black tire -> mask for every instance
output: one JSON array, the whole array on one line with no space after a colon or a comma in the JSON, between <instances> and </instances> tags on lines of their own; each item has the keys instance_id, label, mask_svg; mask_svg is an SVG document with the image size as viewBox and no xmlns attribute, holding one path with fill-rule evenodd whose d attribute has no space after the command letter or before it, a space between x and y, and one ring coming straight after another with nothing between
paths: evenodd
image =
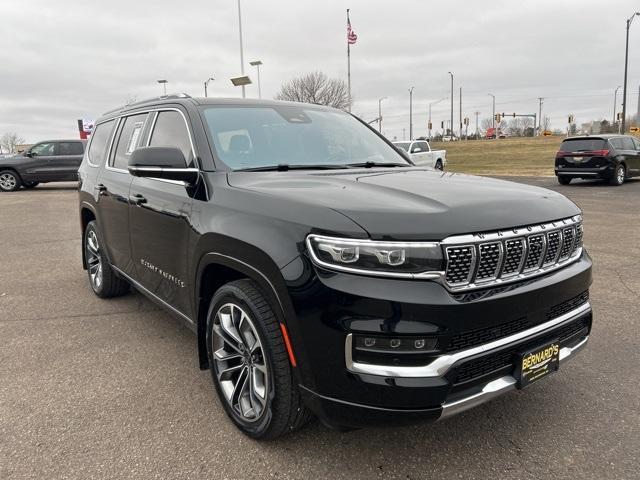
<instances>
[{"instance_id":1,"label":"black tire","mask_svg":"<svg viewBox=\"0 0 640 480\"><path fill-rule=\"evenodd\" d=\"M0 190L7 192L14 191L18 190L21 187L22 183L20 176L16 172L12 170L2 170L0 173Z\"/></svg>"},{"instance_id":2,"label":"black tire","mask_svg":"<svg viewBox=\"0 0 640 480\"><path fill-rule=\"evenodd\" d=\"M24 188L27 189L31 189L36 187L39 183L40 182L24 182L23 185Z\"/></svg>"},{"instance_id":3,"label":"black tire","mask_svg":"<svg viewBox=\"0 0 640 480\"><path fill-rule=\"evenodd\" d=\"M128 282L117 275L110 265L102 247L103 243L96 221L90 221L86 228L83 239L83 245L90 285L95 294L99 297L104 298L108 298L120 296L128 292L131 287Z\"/></svg>"},{"instance_id":4,"label":"black tire","mask_svg":"<svg viewBox=\"0 0 640 480\"><path fill-rule=\"evenodd\" d=\"M443 165L441 160L439 158L436 162L435 167L436 171L437 170L443 171Z\"/></svg>"},{"instance_id":5,"label":"black tire","mask_svg":"<svg viewBox=\"0 0 640 480\"><path fill-rule=\"evenodd\" d=\"M572 177L560 176L558 176L557 179L560 185L568 185L571 183L572 179Z\"/></svg>"},{"instance_id":6,"label":"black tire","mask_svg":"<svg viewBox=\"0 0 640 480\"><path fill-rule=\"evenodd\" d=\"M208 312L206 343L213 382L226 413L236 426L245 434L252 438L267 440L276 438L301 427L312 417L302 402L296 383L279 323L269 302L252 280L242 279L225 284L213 295ZM262 406L254 382L262 375L262 382L257 382L263 385ZM226 311L229 323L221 328ZM247 412L242 412L242 405L247 405L248 400L250 407ZM238 320L238 314L243 320L248 319L249 325ZM229 330L236 333L235 337L229 337ZM249 340L253 340L252 347L248 348ZM251 338L254 332L259 339ZM214 358L215 351L220 353ZM260 373L265 368L267 373Z\"/></svg>"},{"instance_id":7,"label":"black tire","mask_svg":"<svg viewBox=\"0 0 640 480\"><path fill-rule=\"evenodd\" d=\"M615 169L613 176L609 180L609 184L615 186L619 186L623 184L625 180L626 176L626 169L624 164L618 164Z\"/></svg>"}]
</instances>

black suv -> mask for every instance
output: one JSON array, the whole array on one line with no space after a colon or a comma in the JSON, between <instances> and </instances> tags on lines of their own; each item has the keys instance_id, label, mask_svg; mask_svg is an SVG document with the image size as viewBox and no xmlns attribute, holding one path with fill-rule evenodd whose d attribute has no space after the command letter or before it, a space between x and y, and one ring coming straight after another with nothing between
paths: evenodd
<instances>
[{"instance_id":1,"label":"black suv","mask_svg":"<svg viewBox=\"0 0 640 480\"><path fill-rule=\"evenodd\" d=\"M0 191L14 191L21 187L32 188L41 183L67 181L76 181L78 177L77 172L83 158L86 140L59 140L39 142L20 154L8 157L0 158Z\"/></svg>"},{"instance_id":2,"label":"black suv","mask_svg":"<svg viewBox=\"0 0 640 480\"><path fill-rule=\"evenodd\" d=\"M582 244L582 217L579 208L561 194L536 187L415 167L382 136L351 114L326 107L296 103L229 99L198 99L177 95L120 108L99 119L80 171L79 207L83 240L83 258L92 289L100 298L122 295L132 286L184 321L195 332L201 369L209 369L226 413L241 430L254 438L273 438L302 425L312 413L333 427L348 427L444 418L546 377L587 343L593 317L588 299L592 263Z\"/></svg>"},{"instance_id":3,"label":"black suv","mask_svg":"<svg viewBox=\"0 0 640 480\"><path fill-rule=\"evenodd\" d=\"M596 135L567 138L562 143L556 155L555 166L555 173L560 184L568 185L573 178L592 179L607 179L612 185L621 186L627 178L640 175L640 140L628 135Z\"/></svg>"}]
</instances>

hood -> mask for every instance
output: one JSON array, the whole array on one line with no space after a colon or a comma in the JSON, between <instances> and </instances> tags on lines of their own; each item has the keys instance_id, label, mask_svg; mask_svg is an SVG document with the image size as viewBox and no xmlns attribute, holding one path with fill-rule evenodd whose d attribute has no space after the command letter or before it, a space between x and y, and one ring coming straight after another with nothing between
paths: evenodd
<instances>
[{"instance_id":1,"label":"hood","mask_svg":"<svg viewBox=\"0 0 640 480\"><path fill-rule=\"evenodd\" d=\"M433 171L417 168L382 170L378 169L313 172L231 172L228 176L230 186L287 198L292 202L292 208L304 208L305 204L323 205L339 212L348 217L364 229L373 239L422 240L439 240L454 234L477 233L547 222L575 215L581 212L577 206L563 195L547 189L484 177ZM309 219L310 226L322 229L322 219Z\"/></svg>"}]
</instances>

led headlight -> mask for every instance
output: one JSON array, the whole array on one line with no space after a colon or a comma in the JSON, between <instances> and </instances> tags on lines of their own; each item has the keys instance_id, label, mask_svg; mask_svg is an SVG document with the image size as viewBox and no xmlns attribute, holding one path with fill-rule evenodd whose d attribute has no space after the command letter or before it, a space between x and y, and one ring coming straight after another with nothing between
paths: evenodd
<instances>
[{"instance_id":1,"label":"led headlight","mask_svg":"<svg viewBox=\"0 0 640 480\"><path fill-rule=\"evenodd\" d=\"M391 242L337 238L310 234L307 238L307 245L313 261L318 265L329 269L380 276L387 276L411 278L436 278L443 269L443 258L441 249L439 244L434 242Z\"/></svg>"}]
</instances>

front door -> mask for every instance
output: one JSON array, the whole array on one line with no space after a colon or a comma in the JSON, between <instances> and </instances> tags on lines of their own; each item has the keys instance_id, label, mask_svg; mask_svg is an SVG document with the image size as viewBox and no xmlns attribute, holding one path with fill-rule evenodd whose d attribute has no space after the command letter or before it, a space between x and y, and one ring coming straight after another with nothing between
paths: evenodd
<instances>
[{"instance_id":1,"label":"front door","mask_svg":"<svg viewBox=\"0 0 640 480\"><path fill-rule=\"evenodd\" d=\"M188 268L189 243L191 228L190 224L192 200L188 189L184 183L150 178L141 178L135 177L131 186L130 228L132 255L137 271L136 279L149 291L186 316L192 318L189 293L193 287ZM154 128L150 135L149 146L173 146L182 150L186 160L185 167L195 165L195 155L186 121L181 112L173 110L159 112L154 123Z\"/></svg>"},{"instance_id":2,"label":"front door","mask_svg":"<svg viewBox=\"0 0 640 480\"><path fill-rule=\"evenodd\" d=\"M25 159L23 171L23 180L28 181L44 182L55 181L56 177L51 165L51 160L55 158L57 146L56 142L44 142L32 146L26 154L28 158Z\"/></svg>"}]
</instances>

